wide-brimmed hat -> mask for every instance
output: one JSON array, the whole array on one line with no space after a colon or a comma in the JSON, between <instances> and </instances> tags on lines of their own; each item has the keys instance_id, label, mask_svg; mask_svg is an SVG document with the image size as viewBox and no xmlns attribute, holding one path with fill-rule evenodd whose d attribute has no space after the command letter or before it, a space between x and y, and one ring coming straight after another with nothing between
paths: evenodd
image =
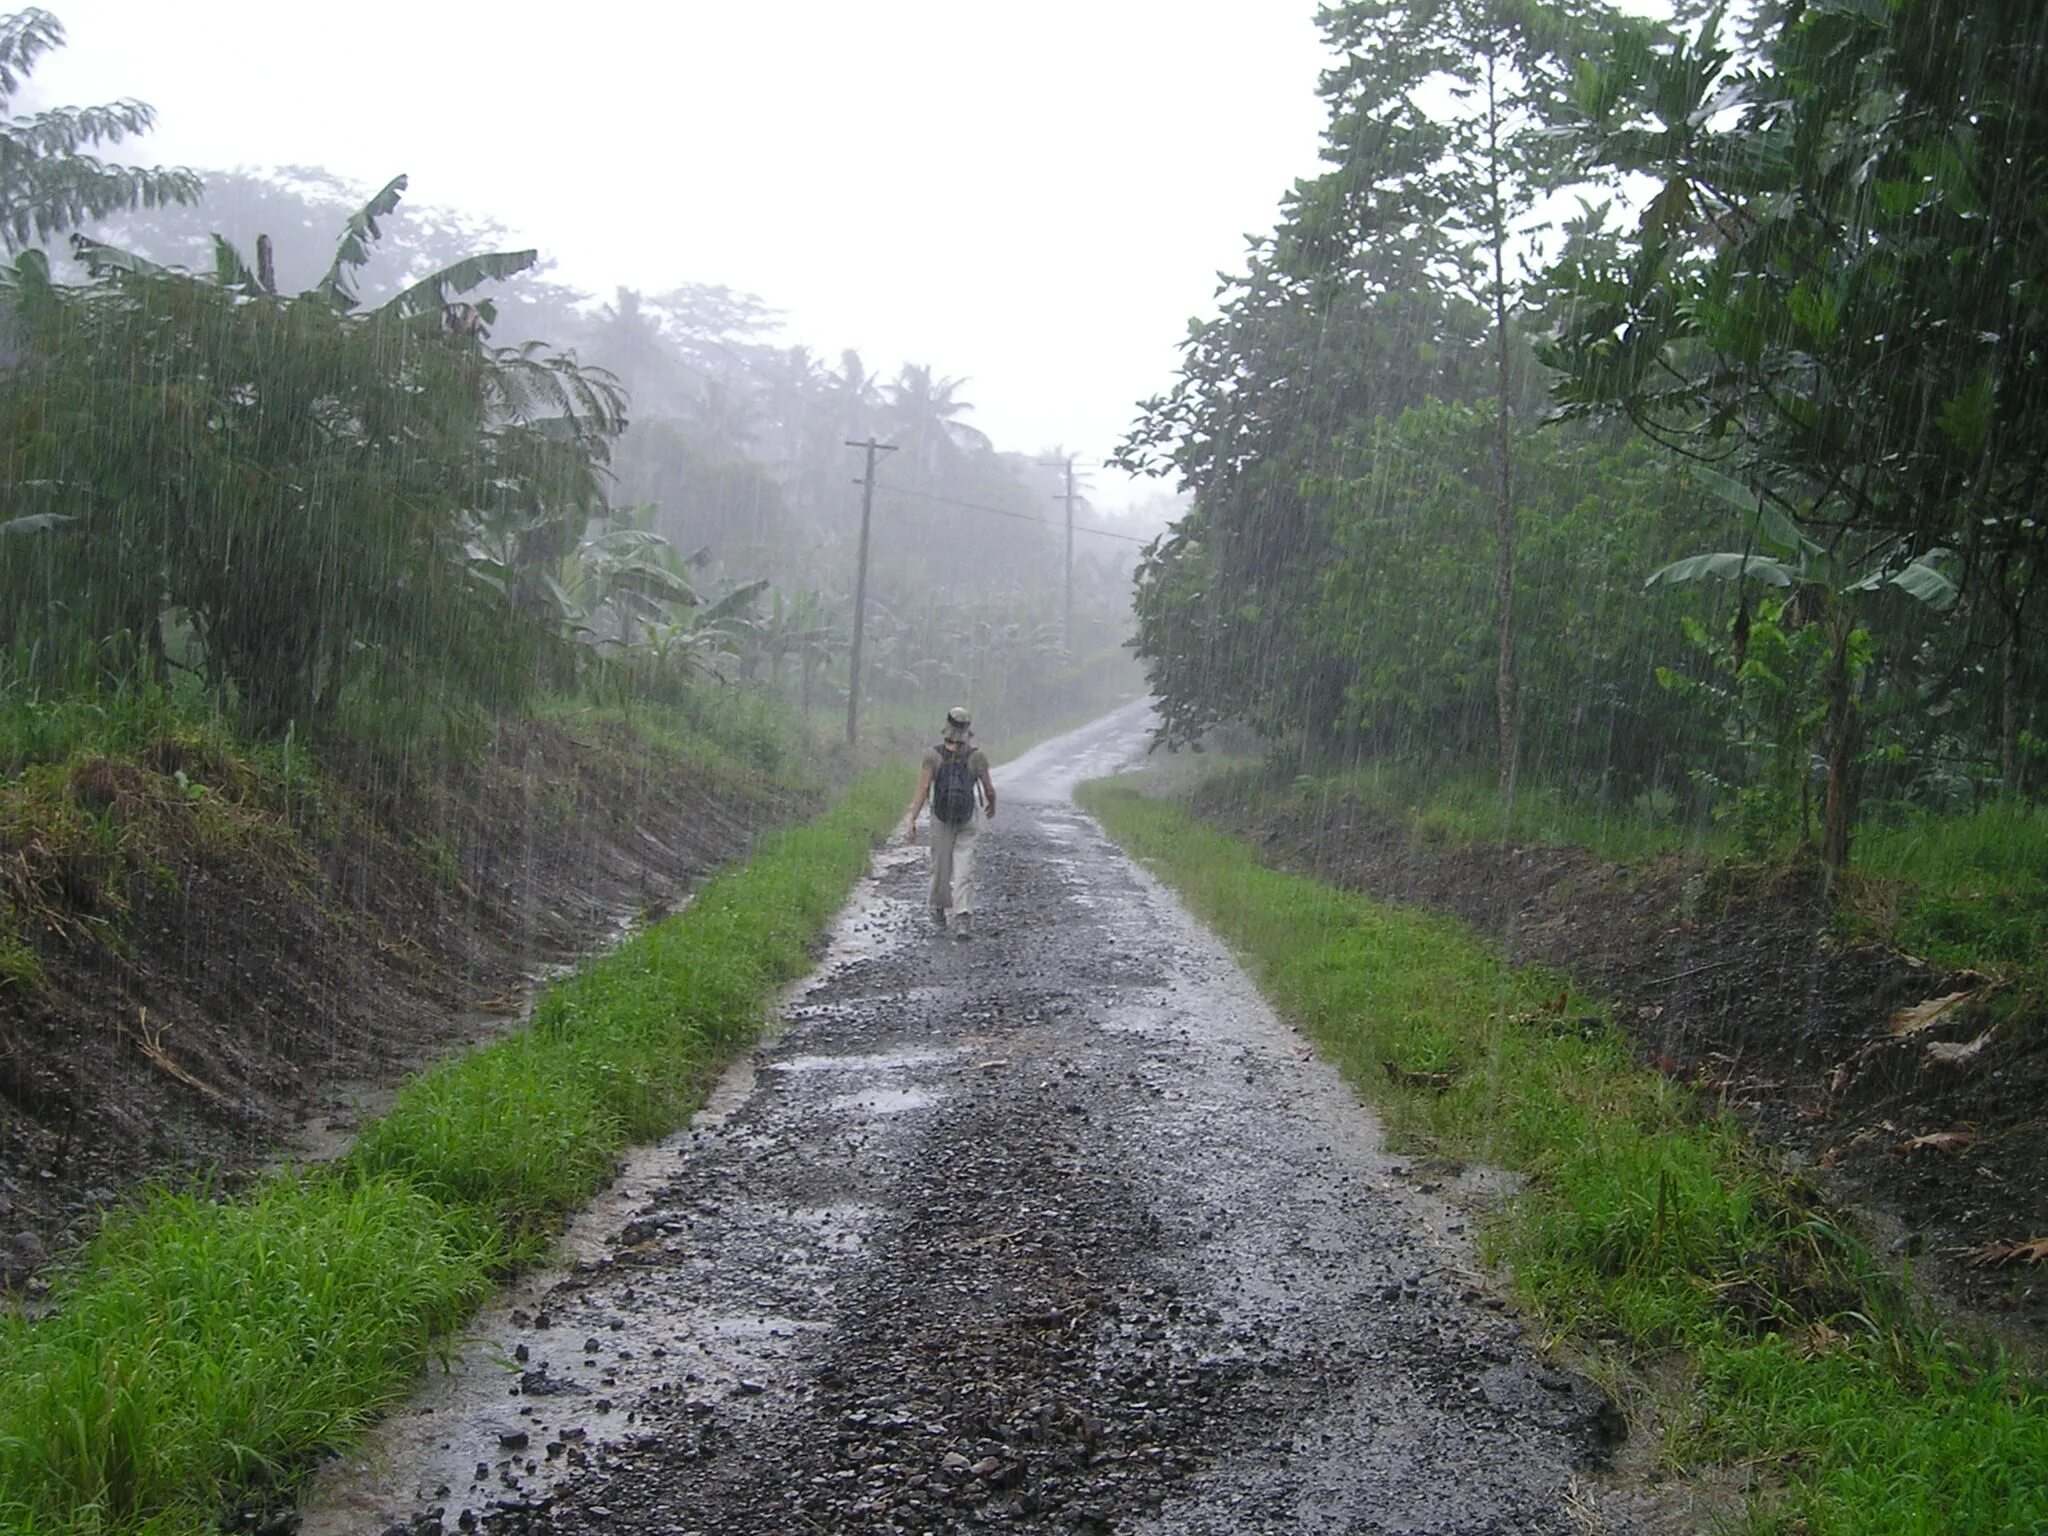
<instances>
[{"instance_id":1,"label":"wide-brimmed hat","mask_svg":"<svg viewBox=\"0 0 2048 1536\"><path fill-rule=\"evenodd\" d=\"M948 710L945 719L944 733L948 739L964 739L971 734L970 728L971 720L969 712L965 707L956 706Z\"/></svg>"}]
</instances>

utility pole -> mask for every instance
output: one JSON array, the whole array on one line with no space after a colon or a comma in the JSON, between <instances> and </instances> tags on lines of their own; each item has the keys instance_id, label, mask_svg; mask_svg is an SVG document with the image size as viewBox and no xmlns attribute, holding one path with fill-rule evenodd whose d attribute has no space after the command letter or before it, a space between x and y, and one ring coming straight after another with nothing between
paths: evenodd
<instances>
[{"instance_id":1,"label":"utility pole","mask_svg":"<svg viewBox=\"0 0 2048 1536\"><path fill-rule=\"evenodd\" d=\"M855 613L851 649L846 736L847 745L852 746L856 743L860 692L866 589L876 454L895 450L893 445L882 445L871 435L867 440L846 440L844 445L865 449L865 467L863 476L857 481L863 488L861 526L859 542Z\"/></svg>"},{"instance_id":2,"label":"utility pole","mask_svg":"<svg viewBox=\"0 0 2048 1536\"><path fill-rule=\"evenodd\" d=\"M1073 650L1073 510L1075 498L1074 483L1074 458L1070 453L1061 461L1041 461L1042 467L1063 468L1065 480L1064 493L1055 493L1055 498L1064 502L1065 547L1064 552L1064 609L1063 642L1071 657Z\"/></svg>"}]
</instances>

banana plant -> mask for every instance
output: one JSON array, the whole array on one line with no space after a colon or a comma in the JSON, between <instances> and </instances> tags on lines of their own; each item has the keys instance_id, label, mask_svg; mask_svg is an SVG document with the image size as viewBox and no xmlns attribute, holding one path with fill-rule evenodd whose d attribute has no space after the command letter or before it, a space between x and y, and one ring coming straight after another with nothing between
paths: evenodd
<instances>
[{"instance_id":1,"label":"banana plant","mask_svg":"<svg viewBox=\"0 0 2048 1536\"><path fill-rule=\"evenodd\" d=\"M26 545L63 577L74 623L101 631L148 636L173 609L190 621L207 681L268 729L330 718L349 680L403 666L458 694L508 698L531 686L557 605L545 584L603 507L608 444L624 426L624 399L611 377L541 348L487 345L488 305L457 302L480 282L529 268L532 253L493 253L450 264L372 309L361 304L356 281L405 182L399 177L349 219L323 282L292 298L277 293L266 241L251 260L219 240L212 273L186 274L88 239L73 242L94 281L54 285L41 252L24 252L0 278L18 386L0 407L0 436L10 444L0 488L6 521L60 514L76 524L25 523L7 538L10 570Z\"/></svg>"},{"instance_id":2,"label":"banana plant","mask_svg":"<svg viewBox=\"0 0 2048 1536\"><path fill-rule=\"evenodd\" d=\"M677 621L676 610L699 607L700 597L685 572L706 562L706 550L683 556L666 537L637 524L630 515L624 521L589 534L576 550L573 574L563 583L588 615L608 615L612 631L605 637L630 650L637 642L636 630L654 631Z\"/></svg>"},{"instance_id":3,"label":"banana plant","mask_svg":"<svg viewBox=\"0 0 2048 1536\"><path fill-rule=\"evenodd\" d=\"M658 665L704 672L723 681L727 680L720 666L738 663L759 625L752 612L754 604L771 583L763 578L734 587L710 603L698 607L686 617L652 629L649 642Z\"/></svg>"},{"instance_id":4,"label":"banana plant","mask_svg":"<svg viewBox=\"0 0 2048 1536\"><path fill-rule=\"evenodd\" d=\"M1951 555L1942 548L1914 551L1902 536L1886 536L1862 547L1854 559L1813 539L1782 509L1783 497L1698 467L1693 472L1703 489L1750 518L1751 548L1692 555L1661 567L1646 579L1645 590L1709 580L1752 581L1785 594L1759 613L1788 632L1820 624L1825 633L1823 754L1827 765L1822 857L1831 877L1846 867L1860 790L1858 759L1863 737L1863 711L1856 684L1871 653L1870 637L1858 614L1864 600L1892 588L1938 612L1953 607L1959 596L1958 584L1940 568ZM1743 673L1751 627L1751 609L1746 593L1739 598L1733 638L1735 672Z\"/></svg>"},{"instance_id":5,"label":"banana plant","mask_svg":"<svg viewBox=\"0 0 2048 1536\"><path fill-rule=\"evenodd\" d=\"M429 314L450 325L486 325L496 318L488 299L475 305L456 305L455 299L488 281L505 279L530 269L538 262L537 250L478 253L454 262L412 283L368 313L396 319L412 319ZM382 233L380 222L394 214L410 181L401 174L386 184L347 219L328 270L314 286L296 297L342 314L352 314L361 307L357 276L369 262ZM220 286L249 298L278 295L268 236L259 236L253 262L218 233L213 238L215 260L214 281ZM74 253L94 277L161 278L173 270L135 254L76 233L71 240ZM451 309L469 313L451 316Z\"/></svg>"},{"instance_id":6,"label":"banana plant","mask_svg":"<svg viewBox=\"0 0 2048 1536\"><path fill-rule=\"evenodd\" d=\"M768 611L759 619L757 654L768 662L770 685L780 688L783 663L796 657L805 679L804 695L808 701L810 672L818 659L829 653L839 639L824 598L813 589L805 588L792 593L774 590Z\"/></svg>"},{"instance_id":7,"label":"banana plant","mask_svg":"<svg viewBox=\"0 0 2048 1536\"><path fill-rule=\"evenodd\" d=\"M1752 580L1772 589L1801 588L1818 582L1843 593L1871 593L1892 587L1939 611L1955 604L1960 588L1940 567L1951 553L1941 547L1914 553L1903 539L1887 538L1869 547L1856 563L1861 572L1845 570L1838 557L1807 535L1773 499L1717 472L1695 467L1693 477L1707 492L1753 518L1752 537L1767 553L1749 549L1698 554L1675 561L1653 572L1645 581L1646 590L1707 579Z\"/></svg>"}]
</instances>

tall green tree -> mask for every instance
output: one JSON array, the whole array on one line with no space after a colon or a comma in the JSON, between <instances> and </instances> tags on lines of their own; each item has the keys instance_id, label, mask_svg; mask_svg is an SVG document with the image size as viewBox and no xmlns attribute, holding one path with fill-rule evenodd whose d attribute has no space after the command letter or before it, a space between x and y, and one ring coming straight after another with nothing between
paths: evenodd
<instances>
[{"instance_id":1,"label":"tall green tree","mask_svg":"<svg viewBox=\"0 0 2048 1536\"><path fill-rule=\"evenodd\" d=\"M1771 15L1754 54L1730 46L1715 23L1668 47L1645 38L1581 72L1575 94L1584 152L1610 169L1653 177L1657 189L1638 224L1610 251L1590 242L1572 255L1559 281L1579 297L1569 324L1550 351L1568 410L1624 412L1655 439L1733 479L1758 518L1782 518L1846 574L1833 588L1856 605L1951 551L1977 658L1997 654L1999 767L2008 789L2020 787L2022 724L2036 706L2025 675L2030 600L2048 554L2048 236L2048 12L2023 0L1900 0L1884 6L1817 0ZM1901 689L1912 648L1881 639L1863 681L1838 668L1829 715L1830 862L1846 860L1864 710L1878 691Z\"/></svg>"},{"instance_id":2,"label":"tall green tree","mask_svg":"<svg viewBox=\"0 0 2048 1536\"><path fill-rule=\"evenodd\" d=\"M1383 132L1432 91L1447 95L1450 108L1409 126L1440 151L1430 163L1411 171L1405 190L1436 210L1445 245L1432 273L1487 316L1494 425L1491 441L1497 769L1502 800L1512 799L1519 748L1517 656L1513 572L1517 517L1513 475L1515 327L1531 286L1518 273L1517 245L1532 236L1532 210L1569 183L1570 160L1553 127L1563 110L1577 60L1600 51L1617 24L1612 11L1586 0L1349 0L1325 9L1322 24L1343 61L1324 80L1323 91L1334 107L1337 142L1356 142L1362 131Z\"/></svg>"},{"instance_id":3,"label":"tall green tree","mask_svg":"<svg viewBox=\"0 0 2048 1536\"><path fill-rule=\"evenodd\" d=\"M1356 0L1324 8L1320 19L1339 60L1320 82L1330 113L1322 174L1294 186L1273 237L1253 241L1245 274L1225 281L1216 317L1191 326L1179 379L1170 394L1147 402L1120 456L1128 468L1175 473L1197 499L1189 537L1160 545L1142 579L1167 582L1172 562L1199 553L1208 575L1193 591L1212 611L1200 625L1171 623L1205 635L1204 662L1183 680L1207 699L1168 711L1175 730L1231 715L1278 734L1299 731L1310 748L1334 746L1345 668L1316 580L1333 551L1326 503L1309 488L1356 475L1374 439L1364 425L1436 399L1490 395L1496 755L1503 794L1511 788L1517 754L1513 435L1530 427L1520 408L1530 396L1525 346L1517 328L1526 293L1513 256L1538 200L1564 180L1563 162L1546 128L1575 55L1609 23L1591 6L1538 7L1501 0ZM1178 640L1155 650L1143 639L1160 681L1178 688Z\"/></svg>"},{"instance_id":4,"label":"tall green tree","mask_svg":"<svg viewBox=\"0 0 2048 1536\"><path fill-rule=\"evenodd\" d=\"M14 103L38 61L66 41L62 25L54 15L39 8L0 17L0 239L9 253L118 210L195 201L201 188L197 177L185 170L133 167L105 162L92 151L148 132L156 119L152 108L138 101L125 99L94 107L55 107L27 115L13 111Z\"/></svg>"}]
</instances>

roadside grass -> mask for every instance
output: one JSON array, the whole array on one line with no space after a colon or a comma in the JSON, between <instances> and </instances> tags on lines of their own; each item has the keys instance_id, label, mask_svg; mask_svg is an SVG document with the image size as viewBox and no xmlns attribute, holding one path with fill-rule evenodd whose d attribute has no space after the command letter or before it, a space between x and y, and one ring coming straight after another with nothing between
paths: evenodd
<instances>
[{"instance_id":1,"label":"roadside grass","mask_svg":"<svg viewBox=\"0 0 2048 1536\"><path fill-rule=\"evenodd\" d=\"M1838 923L1843 931L1894 945L1951 971L1977 971L2007 984L1997 1002L1998 1011L2036 1021L2048 1015L2048 806L2006 797L1965 812L1875 808L1856 832L1850 865L1838 890ZM1467 846L1494 841L1579 846L1618 864L1678 853L1716 870L1759 873L1813 857L1789 848L1763 855L1729 826L1684 815L1677 801L1653 793L1616 807L1558 785L1525 779L1510 815L1503 817L1494 775L1456 767L1432 769L1416 763L1384 760L1342 773L1290 778L1268 759L1242 759L1211 767L1202 777L1202 795L1256 807L1286 798L1325 806L1347 798L1405 822L1418 842Z\"/></svg>"},{"instance_id":2,"label":"roadside grass","mask_svg":"<svg viewBox=\"0 0 2048 1536\"><path fill-rule=\"evenodd\" d=\"M2048 807L2011 799L1996 801L1967 814L1911 813L1880 822L1859 832L1844 902L1850 923L1951 970L1975 969L2015 984L2016 993L2031 993L2036 1012L2048 987Z\"/></svg>"},{"instance_id":3,"label":"roadside grass","mask_svg":"<svg viewBox=\"0 0 2048 1536\"><path fill-rule=\"evenodd\" d=\"M1964 1348L1912 1315L1893 1281L1811 1199L1693 1091L1633 1066L1630 1045L1598 1005L1543 971L1512 969L1464 925L1265 868L1246 844L1203 827L1178 806L1104 780L1083 788L1081 802L1242 955L1275 1005L1306 1028L1406 1146L1448 1158L1480 1160L1527 1175L1526 1190L1486 1227L1486 1254L1511 1269L1518 1294L1557 1336L1614 1340L1638 1358L1683 1351L1697 1391L1697 1418L1667 1446L1673 1457L1756 1462L1780 1473L1752 1512L1754 1530L1841 1536L1865 1532L2000 1532L2048 1528L2048 1389Z\"/></svg>"},{"instance_id":4,"label":"roadside grass","mask_svg":"<svg viewBox=\"0 0 2048 1536\"><path fill-rule=\"evenodd\" d=\"M1205 774L1205 792L1257 802L1281 794L1326 803L1346 798L1405 821L1418 840L1460 846L1496 841L1583 846L1616 863L1668 853L1711 856L1735 852L1737 841L1726 829L1684 814L1683 806L1669 794L1644 794L1622 805L1532 776L1519 784L1511 811L1503 815L1496 776L1467 767L1382 758L1339 773L1291 775L1264 758L1231 762Z\"/></svg>"},{"instance_id":5,"label":"roadside grass","mask_svg":"<svg viewBox=\"0 0 2048 1536\"><path fill-rule=\"evenodd\" d=\"M506 1271L539 1255L561 1220L609 1178L618 1150L681 1125L723 1054L758 1030L775 988L807 968L810 945L865 867L874 841L901 812L907 768L895 763L868 775L813 823L767 835L750 861L711 879L688 906L553 985L528 1028L421 1074L339 1164L274 1176L236 1199L163 1192L108 1220L98 1238L57 1274L40 1315L0 1313L0 1529L21 1536L190 1535L217 1528L236 1507L281 1496L322 1452L342 1445L402 1393L432 1353Z\"/></svg>"},{"instance_id":6,"label":"roadside grass","mask_svg":"<svg viewBox=\"0 0 2048 1536\"><path fill-rule=\"evenodd\" d=\"M26 1533L206 1530L236 1501L287 1481L295 1464L342 1439L399 1396L442 1336L484 1297L502 1242L477 1211L445 1207L400 1182L326 1170L299 1177L279 1176L232 1203L165 1192L112 1219L56 1286L51 1315L34 1320L13 1312L0 1320L0 1528Z\"/></svg>"},{"instance_id":7,"label":"roadside grass","mask_svg":"<svg viewBox=\"0 0 2048 1536\"><path fill-rule=\"evenodd\" d=\"M589 690L579 695L545 698L533 705L535 716L575 729L586 724L621 725L707 769L734 768L780 776L799 765L806 754L808 730L797 709L787 698L763 687L697 686L665 689L658 696L637 699L616 689Z\"/></svg>"}]
</instances>

